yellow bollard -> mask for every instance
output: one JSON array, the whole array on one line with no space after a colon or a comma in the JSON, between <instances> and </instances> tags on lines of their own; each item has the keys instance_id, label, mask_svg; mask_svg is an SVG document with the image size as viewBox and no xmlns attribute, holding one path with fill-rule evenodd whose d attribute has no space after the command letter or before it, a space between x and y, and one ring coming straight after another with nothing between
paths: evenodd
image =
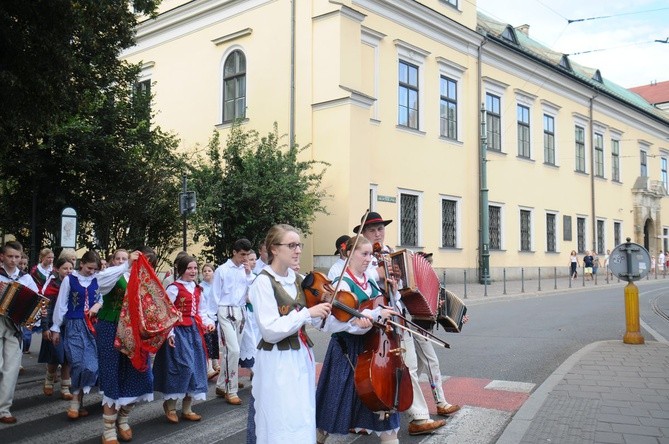
<instances>
[{"instance_id":1,"label":"yellow bollard","mask_svg":"<svg viewBox=\"0 0 669 444\"><path fill-rule=\"evenodd\" d=\"M625 298L626 331L622 341L627 344L644 344L644 338L640 332L639 307L638 287L634 283L630 281L626 286L624 290Z\"/></svg>"}]
</instances>

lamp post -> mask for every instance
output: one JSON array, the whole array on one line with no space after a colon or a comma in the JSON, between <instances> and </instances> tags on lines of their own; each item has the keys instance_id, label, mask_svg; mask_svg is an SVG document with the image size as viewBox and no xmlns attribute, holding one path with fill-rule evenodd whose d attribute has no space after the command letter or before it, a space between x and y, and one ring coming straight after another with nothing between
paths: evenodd
<instances>
[{"instance_id":1,"label":"lamp post","mask_svg":"<svg viewBox=\"0 0 669 444\"><path fill-rule=\"evenodd\" d=\"M179 195L179 210L183 220L182 237L183 235L183 251L187 251L187 216L196 212L196 195L195 191L187 191L187 175L183 172L182 179L182 191Z\"/></svg>"}]
</instances>

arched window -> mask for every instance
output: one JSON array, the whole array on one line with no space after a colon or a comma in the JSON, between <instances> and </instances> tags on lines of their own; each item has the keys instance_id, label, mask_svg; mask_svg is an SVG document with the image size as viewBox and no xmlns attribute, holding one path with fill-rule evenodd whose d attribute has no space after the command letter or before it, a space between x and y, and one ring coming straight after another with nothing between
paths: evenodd
<instances>
[{"instance_id":1,"label":"arched window","mask_svg":"<svg viewBox=\"0 0 669 444\"><path fill-rule=\"evenodd\" d=\"M223 122L228 122L245 117L246 101L246 61L245 56L240 50L235 50L225 60L223 72Z\"/></svg>"}]
</instances>

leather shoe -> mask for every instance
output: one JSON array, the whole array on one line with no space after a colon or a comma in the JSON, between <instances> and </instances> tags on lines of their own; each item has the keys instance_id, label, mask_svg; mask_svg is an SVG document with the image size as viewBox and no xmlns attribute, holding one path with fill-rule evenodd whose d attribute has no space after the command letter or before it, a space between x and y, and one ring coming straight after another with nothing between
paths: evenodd
<instances>
[{"instance_id":1,"label":"leather shoe","mask_svg":"<svg viewBox=\"0 0 669 444\"><path fill-rule=\"evenodd\" d=\"M242 403L241 399L236 395L227 395L226 393L225 398L225 399L228 404L235 405L241 405Z\"/></svg>"},{"instance_id":2,"label":"leather shoe","mask_svg":"<svg viewBox=\"0 0 669 444\"><path fill-rule=\"evenodd\" d=\"M124 429L117 427L117 435L120 441L127 442L131 441L132 439L132 428Z\"/></svg>"},{"instance_id":3,"label":"leather shoe","mask_svg":"<svg viewBox=\"0 0 669 444\"><path fill-rule=\"evenodd\" d=\"M68 419L73 420L78 419L79 417L79 411L77 410L68 409L67 411L67 415Z\"/></svg>"},{"instance_id":4,"label":"leather shoe","mask_svg":"<svg viewBox=\"0 0 669 444\"><path fill-rule=\"evenodd\" d=\"M238 384L238 388L244 388L245 385L243 383L239 382Z\"/></svg>"},{"instance_id":5,"label":"leather shoe","mask_svg":"<svg viewBox=\"0 0 669 444\"><path fill-rule=\"evenodd\" d=\"M455 413L461 409L462 408L458 405L451 405L447 407L441 407L437 406L437 414L441 416L447 416L452 414Z\"/></svg>"},{"instance_id":6,"label":"leather shoe","mask_svg":"<svg viewBox=\"0 0 669 444\"><path fill-rule=\"evenodd\" d=\"M202 417L198 414L194 412L187 413L183 412L182 415L182 419L190 421L200 421Z\"/></svg>"},{"instance_id":7,"label":"leather shoe","mask_svg":"<svg viewBox=\"0 0 669 444\"><path fill-rule=\"evenodd\" d=\"M226 392L224 389L220 388L217 387L215 391L216 395L217 396L222 397L226 396L227 393Z\"/></svg>"},{"instance_id":8,"label":"leather shoe","mask_svg":"<svg viewBox=\"0 0 669 444\"><path fill-rule=\"evenodd\" d=\"M17 422L17 418L10 415L11 416L8 416L0 417L0 423L7 424L14 424Z\"/></svg>"},{"instance_id":9,"label":"leather shoe","mask_svg":"<svg viewBox=\"0 0 669 444\"><path fill-rule=\"evenodd\" d=\"M179 420L176 414L176 410L169 410L166 402L163 403L163 408L167 419L169 423L176 424L180 421Z\"/></svg>"},{"instance_id":10,"label":"leather shoe","mask_svg":"<svg viewBox=\"0 0 669 444\"><path fill-rule=\"evenodd\" d=\"M443 420L437 420L425 422L421 424L416 424L415 421L409 423L408 430L410 435L416 435L431 434L437 429L445 425L447 421Z\"/></svg>"}]
</instances>

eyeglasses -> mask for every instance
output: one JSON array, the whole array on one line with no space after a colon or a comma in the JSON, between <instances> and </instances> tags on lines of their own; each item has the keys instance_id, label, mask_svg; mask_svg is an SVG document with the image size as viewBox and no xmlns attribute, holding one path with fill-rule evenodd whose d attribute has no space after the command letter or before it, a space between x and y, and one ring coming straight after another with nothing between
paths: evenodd
<instances>
[{"instance_id":1,"label":"eyeglasses","mask_svg":"<svg viewBox=\"0 0 669 444\"><path fill-rule=\"evenodd\" d=\"M303 249L304 245L304 243L297 243L291 242L293 243L277 243L273 245L287 246L290 250L294 250L298 247L301 249Z\"/></svg>"}]
</instances>

